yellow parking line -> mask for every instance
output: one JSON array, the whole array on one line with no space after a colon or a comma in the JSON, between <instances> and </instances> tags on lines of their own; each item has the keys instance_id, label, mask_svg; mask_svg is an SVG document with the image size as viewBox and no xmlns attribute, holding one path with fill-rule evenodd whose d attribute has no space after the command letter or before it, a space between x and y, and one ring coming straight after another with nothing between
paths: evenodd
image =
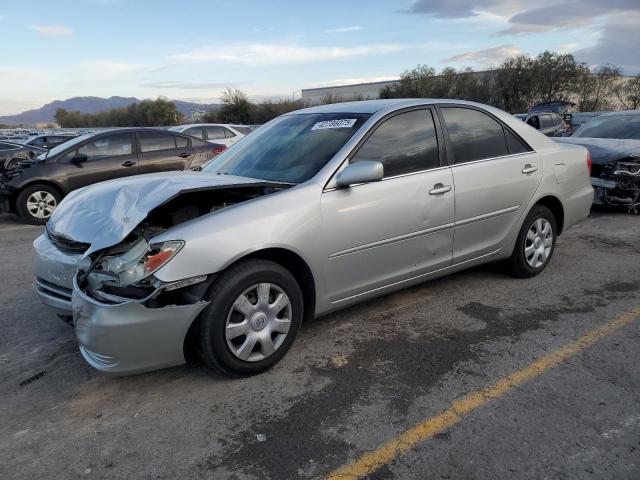
<instances>
[{"instance_id":1,"label":"yellow parking line","mask_svg":"<svg viewBox=\"0 0 640 480\"><path fill-rule=\"evenodd\" d=\"M328 475L326 479L335 480L357 479L370 474L406 453L418 444L451 427L460 422L465 415L481 407L490 401L501 397L510 391L528 381L539 376L547 370L555 367L564 361L608 335L640 317L640 307L623 314L614 320L589 332L573 342L539 359L523 369L504 377L489 387L469 394L453 402L450 408L438 415L430 418L402 433L376 449L365 454Z\"/></svg>"}]
</instances>

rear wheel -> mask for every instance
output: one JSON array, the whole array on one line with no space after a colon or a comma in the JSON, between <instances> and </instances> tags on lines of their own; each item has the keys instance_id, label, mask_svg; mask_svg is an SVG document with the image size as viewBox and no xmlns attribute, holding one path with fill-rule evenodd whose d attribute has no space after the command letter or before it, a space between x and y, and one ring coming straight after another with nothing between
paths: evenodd
<instances>
[{"instance_id":1,"label":"rear wheel","mask_svg":"<svg viewBox=\"0 0 640 480\"><path fill-rule=\"evenodd\" d=\"M198 339L199 349L203 362L209 367L231 376L242 376L256 374L274 365L285 355L294 340L303 318L303 297L299 286L292 274L282 266L273 262L255 259L239 263L223 273L212 286L205 298L211 302L198 319Z\"/></svg>"},{"instance_id":2,"label":"rear wheel","mask_svg":"<svg viewBox=\"0 0 640 480\"><path fill-rule=\"evenodd\" d=\"M547 266L551 259L555 248L557 228L555 218L550 210L542 205L535 205L527 216L520 230L512 255L505 263L510 274L519 278L527 278L537 275Z\"/></svg>"},{"instance_id":3,"label":"rear wheel","mask_svg":"<svg viewBox=\"0 0 640 480\"><path fill-rule=\"evenodd\" d=\"M61 199L60 193L54 188L48 185L40 184L35 184L27 187L18 194L16 201L16 209L18 214L24 219L32 223L41 224L45 223L58 205Z\"/></svg>"}]
</instances>

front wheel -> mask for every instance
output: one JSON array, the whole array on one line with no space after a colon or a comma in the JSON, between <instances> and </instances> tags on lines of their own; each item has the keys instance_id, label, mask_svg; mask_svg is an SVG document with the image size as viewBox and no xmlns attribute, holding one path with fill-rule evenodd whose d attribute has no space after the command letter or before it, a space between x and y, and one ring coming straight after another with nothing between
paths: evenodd
<instances>
[{"instance_id":1,"label":"front wheel","mask_svg":"<svg viewBox=\"0 0 640 480\"><path fill-rule=\"evenodd\" d=\"M212 286L205 298L211 302L198 319L198 341L201 357L205 365L228 375L241 376L256 374L271 367L281 359L292 345L303 318L303 297L299 286L292 274L282 266L273 262L256 259L239 263L223 273Z\"/></svg>"},{"instance_id":2,"label":"front wheel","mask_svg":"<svg viewBox=\"0 0 640 480\"><path fill-rule=\"evenodd\" d=\"M512 255L506 262L508 272L513 276L520 278L527 278L537 275L547 266L551 259L555 248L557 227L554 215L548 208L542 205L535 205L527 216L520 230Z\"/></svg>"},{"instance_id":3,"label":"front wheel","mask_svg":"<svg viewBox=\"0 0 640 480\"><path fill-rule=\"evenodd\" d=\"M59 192L54 188L48 185L40 184L27 186L19 193L16 199L16 210L20 217L32 223L39 224L47 223L46 222L60 202L61 196Z\"/></svg>"}]
</instances>

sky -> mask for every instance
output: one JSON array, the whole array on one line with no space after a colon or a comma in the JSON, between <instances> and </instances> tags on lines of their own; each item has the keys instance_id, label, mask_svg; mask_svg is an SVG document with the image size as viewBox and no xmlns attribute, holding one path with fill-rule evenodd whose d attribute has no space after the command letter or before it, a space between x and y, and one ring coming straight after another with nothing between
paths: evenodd
<instances>
[{"instance_id":1,"label":"sky","mask_svg":"<svg viewBox=\"0 0 640 480\"><path fill-rule=\"evenodd\" d=\"M535 55L545 50L569 53L592 67L609 62L622 67L626 75L640 73L640 0L535 1L531 0L324 0L316 1L294 0L181 0L0 0L0 115L13 114L59 99L89 95L107 97L114 95L142 98L159 97L216 103L225 88L239 88L255 99L299 95L302 88L394 79L406 70L421 64L440 68L447 66L481 69L500 63L506 57L522 54Z\"/></svg>"}]
</instances>

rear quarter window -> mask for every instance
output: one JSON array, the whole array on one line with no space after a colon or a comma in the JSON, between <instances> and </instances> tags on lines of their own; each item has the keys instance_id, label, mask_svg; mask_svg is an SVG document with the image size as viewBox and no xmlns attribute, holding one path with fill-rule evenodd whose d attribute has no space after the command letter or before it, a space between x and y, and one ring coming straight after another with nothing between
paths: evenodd
<instances>
[{"instance_id":1,"label":"rear quarter window","mask_svg":"<svg viewBox=\"0 0 640 480\"><path fill-rule=\"evenodd\" d=\"M504 156L510 154L502 125L487 114L473 109L457 107L446 107L441 109L454 155L456 164L463 163L495 157Z\"/></svg>"}]
</instances>

